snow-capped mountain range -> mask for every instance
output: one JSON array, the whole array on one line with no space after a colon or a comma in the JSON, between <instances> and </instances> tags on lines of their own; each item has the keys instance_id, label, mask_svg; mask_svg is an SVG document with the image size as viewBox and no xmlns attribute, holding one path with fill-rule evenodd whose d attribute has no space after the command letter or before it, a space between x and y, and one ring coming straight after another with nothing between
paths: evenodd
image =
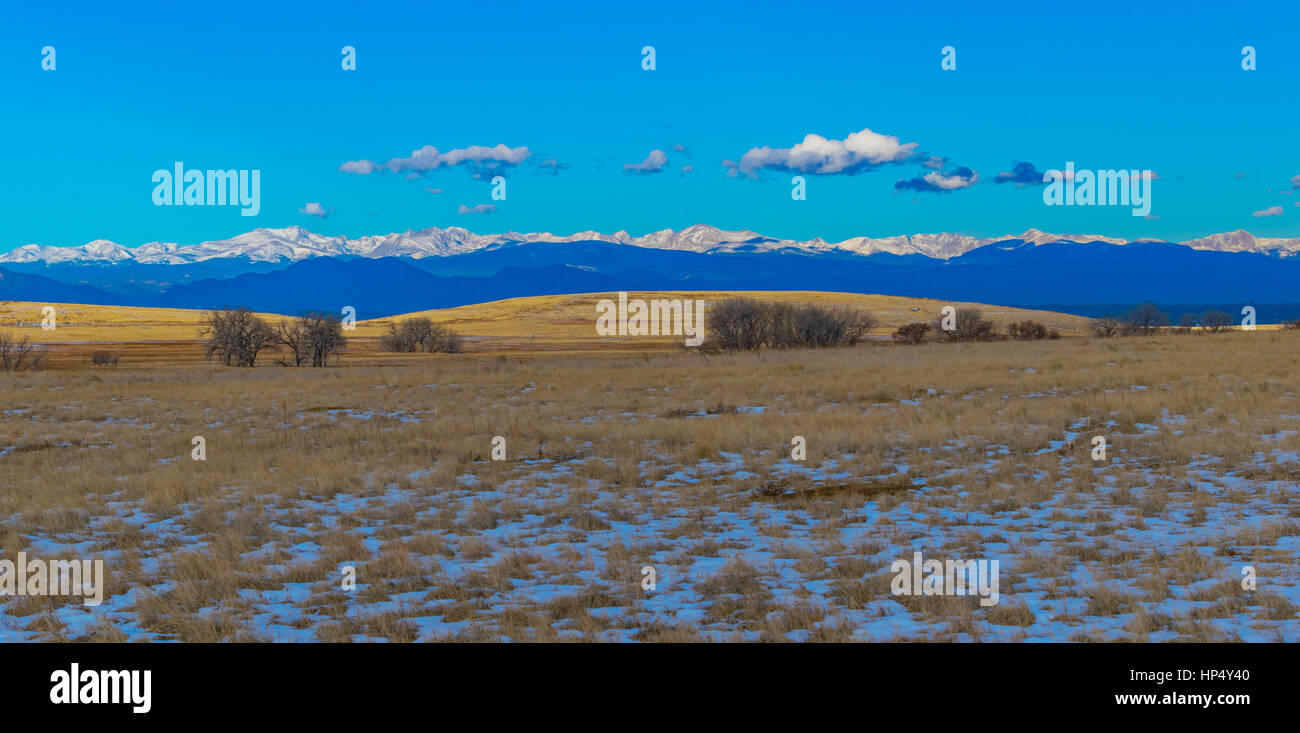
<instances>
[{"instance_id":1,"label":"snow-capped mountain range","mask_svg":"<svg viewBox=\"0 0 1300 733\"><path fill-rule=\"evenodd\" d=\"M256 262L296 261L315 257L356 256L369 258L392 257L444 257L522 243L596 241L646 248L706 253L800 251L812 254L834 252L867 255L883 252L899 255L918 254L937 259L949 259L994 242L1012 240L1041 244L1065 241L1125 244L1129 241L1097 235L1055 235L1032 228L1021 234L985 238L949 233L903 235L881 238L857 237L834 243L819 238L803 241L770 238L751 231L729 231L701 224L678 231L667 229L637 237L620 230L611 234L589 231L563 236L546 233L508 233L480 235L459 227L435 228L356 238L316 234L298 226L282 228L260 228L228 239L189 245L154 242L130 248L102 239L78 246L46 246L29 244L0 255L0 263L97 264L132 262L147 264L184 264L227 258L244 258ZM1178 243L1194 249L1228 252L1250 252L1287 257L1300 251L1300 238L1256 238L1244 229Z\"/></svg>"}]
</instances>

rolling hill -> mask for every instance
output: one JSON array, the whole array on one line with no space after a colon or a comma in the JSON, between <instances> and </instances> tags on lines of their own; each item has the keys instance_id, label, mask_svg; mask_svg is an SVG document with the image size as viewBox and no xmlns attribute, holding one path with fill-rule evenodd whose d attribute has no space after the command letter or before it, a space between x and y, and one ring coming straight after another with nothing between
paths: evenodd
<instances>
[{"instance_id":1,"label":"rolling hill","mask_svg":"<svg viewBox=\"0 0 1300 733\"><path fill-rule=\"evenodd\" d=\"M595 334L596 301L617 296L614 291L514 298L451 308L426 310L357 322L355 330L347 332L348 339L376 340L390 324L409 317L425 317L453 328L468 339L501 345L553 344L590 345L615 342L636 346L646 343L678 344L681 337L609 338ZM0 329L28 330L32 340L47 343L191 342L199 338L203 312L199 310L28 302L0 302ZM638 292L635 297L719 300L739 295L765 301L811 302L826 305L842 305L865 310L880 321L875 334L882 337L904 323L934 318L943 305L978 308L1001 328L1014 320L1037 319L1070 336L1085 333L1086 319L1063 314L975 304L878 295L817 292L775 292L672 291ZM42 306L55 305L59 327L53 331L43 331L38 328ZM265 312L258 314L273 324L285 316Z\"/></svg>"}]
</instances>

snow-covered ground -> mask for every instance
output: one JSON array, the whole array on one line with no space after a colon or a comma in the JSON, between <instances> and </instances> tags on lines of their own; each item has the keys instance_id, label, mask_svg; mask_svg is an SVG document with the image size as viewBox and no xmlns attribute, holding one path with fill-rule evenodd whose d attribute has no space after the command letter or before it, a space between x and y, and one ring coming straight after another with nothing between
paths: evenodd
<instances>
[{"instance_id":1,"label":"snow-covered ground","mask_svg":"<svg viewBox=\"0 0 1300 733\"><path fill-rule=\"evenodd\" d=\"M294 410L276 403L208 402L196 424L192 406L137 385L128 378L90 388L114 397L101 405L61 402L55 383L38 387L54 403L21 396L3 411L0 464L20 487L61 485L70 459L111 461L103 476L73 476L92 500L85 507L30 504L7 494L0 557L103 558L111 578L109 599L94 609L70 599L6 599L0 610L0 641L85 638L273 640L743 640L1300 641L1299 413L1291 390L1278 386L1268 414L1235 411L1241 405L1188 401L1182 385L1156 380L1079 389L1050 384L1051 363L1032 358L1000 385L977 373L972 384L910 384L908 389L788 388L770 378L739 402L702 385L707 375L621 392L622 375L578 373L587 402L545 367L514 375L365 375L375 389L339 391L323 404ZM997 560L998 603L982 607L979 596L896 595L892 565L917 553L936 560ZM188 433L206 433L209 469L223 472L184 488L136 489L154 471L192 472ZM182 437L148 452L156 469L113 468L114 451L137 450L161 429ZM297 404L322 388L265 377L245 385ZM1259 431L1243 461L1218 448L1236 430ZM240 466L219 466L236 438L257 448ZM492 461L490 437L499 433L509 440L509 459ZM788 371L803 356L769 357L763 369ZM807 459L791 457L792 434L806 436ZM460 434L463 443L441 444L434 429ZM1096 435L1106 436L1107 456L1094 461ZM1007 420L997 425L979 422L989 408ZM734 379L727 360L716 360L722 378ZM1245 394L1242 381L1230 380L1229 394ZM348 568L355 570L356 588L344 588Z\"/></svg>"}]
</instances>

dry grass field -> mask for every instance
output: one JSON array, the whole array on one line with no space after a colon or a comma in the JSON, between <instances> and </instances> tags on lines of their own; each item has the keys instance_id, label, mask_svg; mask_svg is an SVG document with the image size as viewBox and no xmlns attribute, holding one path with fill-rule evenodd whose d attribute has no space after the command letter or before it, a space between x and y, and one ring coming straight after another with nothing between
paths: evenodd
<instances>
[{"instance_id":1,"label":"dry grass field","mask_svg":"<svg viewBox=\"0 0 1300 733\"><path fill-rule=\"evenodd\" d=\"M637 344L643 341L657 341L673 347L681 343L678 337L602 339L594 334L595 303L602 298L618 298L616 293L602 293L517 298L450 309L428 311L397 317L423 316L471 336L489 339L505 339L525 347L530 343L590 346L592 341ZM630 296L644 299L665 298L702 299L709 303L740 296L764 302L782 301L857 308L872 314L880 322L873 335L885 337L901 325L918 320L932 320L944 305L978 308L1002 330L1009 322L1028 319L1038 320L1061 331L1063 335L1081 335L1086 331L1087 319L1059 313L908 297L820 292L719 292L641 291ZM378 337L393 319L376 319L358 324L356 336Z\"/></svg>"},{"instance_id":2,"label":"dry grass field","mask_svg":"<svg viewBox=\"0 0 1300 733\"><path fill-rule=\"evenodd\" d=\"M682 337L602 337L595 334L596 303L602 298L617 298L614 292L520 298L358 322L348 335L348 351L342 357L343 364L385 364L418 363L420 356L384 354L378 350L378 340L391 323L409 317L426 317L466 336L465 353L481 356L504 354L625 354L681 350ZM88 368L91 353L107 350L120 354L120 365L174 367L205 362L199 334L202 311L128 307L0 301L0 330L7 329L48 345L47 369L60 370ZM883 339L899 326L912 321L934 319L942 306L977 307L1002 330L1012 321L1035 319L1057 329L1065 337L1085 334L1086 319L1059 313L904 297L831 293L804 293L636 292L634 298L698 298L711 302L739 295L765 301L785 300L855 307L869 312L880 321L872 337ZM42 308L49 305L56 309L58 327L51 331L40 330ZM286 316L258 314L273 325Z\"/></svg>"},{"instance_id":3,"label":"dry grass field","mask_svg":"<svg viewBox=\"0 0 1300 733\"><path fill-rule=\"evenodd\" d=\"M324 369L220 368L195 359L181 370L164 360L95 370L70 356L62 369L0 376L0 556L103 558L110 597L93 609L76 598L12 597L0 600L0 640L369 641L869 640L1300 641L1300 334L1286 332L904 346L876 342L851 348L707 356L633 342L607 354L577 354L593 296L563 296L530 318L525 304L490 304L432 313L468 334L502 339L458 355L394 357L356 348L341 365ZM917 551L933 558L987 558L1001 563L1000 602L986 608L973 596L898 596L891 593L891 564ZM554 340L551 352L507 350L534 330ZM873 311L888 325L910 320L927 303ZM137 336L154 332L123 319L104 325ZM793 436L806 438L806 459L791 458ZM190 458L195 435L206 441L206 461ZM1105 460L1091 457L1095 435L1108 441ZM359 324L361 338L375 338L383 323ZM495 436L504 438L504 460L492 460ZM1241 585L1247 566L1258 579L1254 591ZM356 588L342 587L347 567L356 570ZM646 567L654 569L655 588L642 586Z\"/></svg>"}]
</instances>

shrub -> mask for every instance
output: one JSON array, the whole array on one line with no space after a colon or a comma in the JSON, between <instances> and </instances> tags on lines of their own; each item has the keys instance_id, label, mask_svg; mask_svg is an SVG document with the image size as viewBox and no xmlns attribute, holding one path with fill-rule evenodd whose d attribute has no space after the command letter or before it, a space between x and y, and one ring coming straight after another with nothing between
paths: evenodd
<instances>
[{"instance_id":1,"label":"shrub","mask_svg":"<svg viewBox=\"0 0 1300 733\"><path fill-rule=\"evenodd\" d=\"M1106 338L1112 337L1118 335L1122 329L1122 325L1118 319L1113 317L1103 317L1092 320L1090 326L1094 334L1099 337Z\"/></svg>"},{"instance_id":2,"label":"shrub","mask_svg":"<svg viewBox=\"0 0 1300 733\"><path fill-rule=\"evenodd\" d=\"M827 308L811 304L804 304L792 307L788 319L778 318L774 335L777 341L788 347L819 347L852 346L862 341L875 325L875 320L867 314L841 306Z\"/></svg>"},{"instance_id":3,"label":"shrub","mask_svg":"<svg viewBox=\"0 0 1300 733\"><path fill-rule=\"evenodd\" d=\"M433 353L458 353L461 349L462 341L460 336L453 331L424 317L406 318L398 324L389 323L389 332L380 337L379 348L384 351L403 353L412 353L418 351Z\"/></svg>"},{"instance_id":4,"label":"shrub","mask_svg":"<svg viewBox=\"0 0 1300 733\"><path fill-rule=\"evenodd\" d=\"M897 329L892 336L894 340L915 344L919 344L923 342L931 329L931 324L924 322L914 322L905 325Z\"/></svg>"},{"instance_id":5,"label":"shrub","mask_svg":"<svg viewBox=\"0 0 1300 733\"><path fill-rule=\"evenodd\" d=\"M1008 336L1014 339L1025 340L1060 339L1060 334L1055 329L1051 329L1044 324L1031 320L1009 323L1008 330Z\"/></svg>"},{"instance_id":6,"label":"shrub","mask_svg":"<svg viewBox=\"0 0 1300 733\"><path fill-rule=\"evenodd\" d=\"M727 350L757 350L768 343L770 327L764 305L747 298L735 298L711 305L706 312L706 330L711 347Z\"/></svg>"}]
</instances>

